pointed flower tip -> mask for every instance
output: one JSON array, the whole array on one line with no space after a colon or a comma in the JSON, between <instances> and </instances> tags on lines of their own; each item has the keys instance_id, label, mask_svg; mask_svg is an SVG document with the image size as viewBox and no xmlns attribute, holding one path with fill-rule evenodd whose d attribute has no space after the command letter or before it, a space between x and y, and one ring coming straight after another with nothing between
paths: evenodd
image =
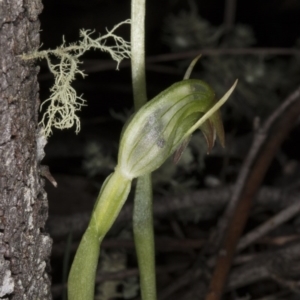
<instances>
[{"instance_id":1,"label":"pointed flower tip","mask_svg":"<svg viewBox=\"0 0 300 300\"><path fill-rule=\"evenodd\" d=\"M190 78L191 72L192 72L194 67L199 59L201 58L202 54L200 54L195 58L194 58L192 62L190 64L183 78L185 80Z\"/></svg>"},{"instance_id":2,"label":"pointed flower tip","mask_svg":"<svg viewBox=\"0 0 300 300\"><path fill-rule=\"evenodd\" d=\"M225 134L222 120L220 110L219 110L211 117L215 130L216 130L216 134L220 143L223 148L225 148ZM222 104L226 102L227 101L234 90L235 89L238 82L238 80L237 78L232 86L219 101L219 102L223 101L223 103Z\"/></svg>"},{"instance_id":3,"label":"pointed flower tip","mask_svg":"<svg viewBox=\"0 0 300 300\"><path fill-rule=\"evenodd\" d=\"M206 140L207 144L207 154L209 154L213 148L216 137L217 136L220 143L223 148L225 147L225 135L222 118L221 116L220 107L227 101L234 90L237 84L238 80L236 80L232 86L218 102L214 102L214 104L208 112L196 123L198 124L200 123L199 129L201 130Z\"/></svg>"},{"instance_id":4,"label":"pointed flower tip","mask_svg":"<svg viewBox=\"0 0 300 300\"><path fill-rule=\"evenodd\" d=\"M237 84L238 80L236 80L230 89L226 92L222 98L207 110L205 114L187 131L185 135L186 137L192 134L195 130L199 128L209 119L215 118L213 116L217 113L218 115L220 107L227 101L234 90ZM215 120L214 125L215 126L219 127L219 130L217 127L216 129L218 137L222 139L219 140L224 140L224 138L222 138L222 133L221 124L223 128L223 126L222 121Z\"/></svg>"}]
</instances>

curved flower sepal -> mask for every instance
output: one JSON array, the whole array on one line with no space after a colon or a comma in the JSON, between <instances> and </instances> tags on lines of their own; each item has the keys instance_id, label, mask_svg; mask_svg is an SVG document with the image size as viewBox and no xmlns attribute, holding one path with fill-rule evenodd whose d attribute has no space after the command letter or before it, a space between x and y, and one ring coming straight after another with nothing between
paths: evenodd
<instances>
[{"instance_id":1,"label":"curved flower sepal","mask_svg":"<svg viewBox=\"0 0 300 300\"><path fill-rule=\"evenodd\" d=\"M211 151L214 145L217 136L222 147L225 147L225 134L222 120L220 111L218 110L206 121L201 125L199 127L203 134L207 144L207 153L208 155ZM179 146L176 150L173 157L173 161L176 165L180 159L183 152L187 146L191 138L191 135L185 139Z\"/></svg>"},{"instance_id":2,"label":"curved flower sepal","mask_svg":"<svg viewBox=\"0 0 300 300\"><path fill-rule=\"evenodd\" d=\"M203 134L207 144L207 153L208 155L211 151L214 145L217 136L222 147L225 147L225 134L222 120L220 111L216 111L211 117L200 126L199 127ZM188 138L187 137L176 150L173 157L173 162L176 164L180 159L183 152L187 146L191 138L191 134Z\"/></svg>"},{"instance_id":3,"label":"curved flower sepal","mask_svg":"<svg viewBox=\"0 0 300 300\"><path fill-rule=\"evenodd\" d=\"M208 149L206 150L208 155L213 148L215 141L217 135L222 146L225 147L225 136L223 124L220 111L218 109L209 119L202 124L199 128L202 132L206 140ZM186 138L176 150L173 157L173 162L176 164L179 160L183 152L187 146L191 138L191 134L188 138ZM193 69L195 65L202 55L200 54L191 62L184 76L184 80L189 79ZM217 103L215 100L212 100L212 106Z\"/></svg>"},{"instance_id":4,"label":"curved flower sepal","mask_svg":"<svg viewBox=\"0 0 300 300\"><path fill-rule=\"evenodd\" d=\"M187 79L174 84L151 100L138 111L127 124L122 134L119 151L117 168L128 178L134 178L151 172L161 166L163 162L177 150L180 159L180 152L188 142L189 138L196 129L201 129L206 137L209 151L212 147L216 136L220 139L220 143L224 145L224 131L219 109L227 100L235 88L237 81L219 101L215 103L215 96L214 92L210 86L201 80Z\"/></svg>"},{"instance_id":5,"label":"curved flower sepal","mask_svg":"<svg viewBox=\"0 0 300 300\"><path fill-rule=\"evenodd\" d=\"M201 125L200 124L199 128L202 132L205 138L207 145L207 153L208 155L211 151L215 143L216 137L218 137L218 139L223 148L224 146L225 148L225 134L221 115L220 110L217 110L210 118ZM213 104L216 104L215 100Z\"/></svg>"}]
</instances>

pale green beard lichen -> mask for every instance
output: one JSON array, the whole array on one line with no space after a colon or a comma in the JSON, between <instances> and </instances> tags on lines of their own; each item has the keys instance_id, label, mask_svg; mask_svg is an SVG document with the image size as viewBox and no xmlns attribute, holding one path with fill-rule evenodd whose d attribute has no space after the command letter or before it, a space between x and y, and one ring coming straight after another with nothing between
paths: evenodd
<instances>
[{"instance_id":1,"label":"pale green beard lichen","mask_svg":"<svg viewBox=\"0 0 300 300\"><path fill-rule=\"evenodd\" d=\"M121 61L125 58L130 58L131 49L130 43L113 33L123 24L130 24L130 20L126 20L114 26L112 30L107 30L107 34L95 39L90 38L93 31L85 30L80 31L81 40L66 47L64 39L62 45L54 50L37 51L30 54L23 54L21 58L25 60L46 58L50 70L54 77L55 82L52 88L50 89L51 93L50 97L42 103L41 108L48 102L48 106L42 118L40 123L44 129L44 132L47 137L51 135L53 127L60 129L69 128L75 124L77 134L80 130L80 121L76 113L86 103L82 95L78 96L75 89L70 85L75 78L76 74L80 74L83 78L86 74L77 67L81 63L79 59L86 51L92 49L98 49L104 52L108 52L113 60L117 61L117 70ZM114 39L114 45L108 47L105 43L108 38ZM55 64L51 62L51 55L59 59L59 63Z\"/></svg>"}]
</instances>

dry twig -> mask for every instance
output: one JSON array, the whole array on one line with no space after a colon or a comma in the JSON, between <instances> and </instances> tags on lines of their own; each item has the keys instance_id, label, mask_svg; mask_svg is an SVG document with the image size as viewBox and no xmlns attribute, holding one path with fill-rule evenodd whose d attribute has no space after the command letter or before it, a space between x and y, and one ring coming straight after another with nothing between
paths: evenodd
<instances>
[{"instance_id":1,"label":"dry twig","mask_svg":"<svg viewBox=\"0 0 300 300\"><path fill-rule=\"evenodd\" d=\"M300 94L300 86L294 93L290 95L276 111L270 116L261 129L257 131L250 151L241 170L239 178L234 190L232 200L233 198L234 205L230 202L230 206L222 220L222 225L219 229L217 242L222 238L226 228L222 246L218 256L216 265L207 295L205 300L217 300L221 298L228 274L236 248L237 243L247 221L253 198L257 191L271 162L279 147L293 127L300 113L300 101L298 101ZM272 125L278 120L280 116L282 116L275 126ZM225 228L224 224L228 224Z\"/></svg>"},{"instance_id":2,"label":"dry twig","mask_svg":"<svg viewBox=\"0 0 300 300\"><path fill-rule=\"evenodd\" d=\"M218 189L207 189L194 191L188 194L173 196L155 197L154 214L155 218L159 218L185 210L199 208L199 211L204 212L197 216L199 221L208 221L213 219L222 211L229 200L232 192L232 186L226 186ZM90 212L84 212L66 216L64 215L50 215L47 223L48 231L53 238L57 239L67 236L71 229L75 237L82 234L88 223L90 216ZM280 189L268 187L262 187L256 197L256 203L268 209L277 207L278 210L284 208L291 203L283 200L282 193ZM121 212L117 220L119 222L126 222L131 220L133 207L131 203L126 203ZM93 201L93 197L89 195L84 195L84 197L90 201ZM290 198L289 193L285 194L286 198ZM294 197L298 197L296 193Z\"/></svg>"},{"instance_id":3,"label":"dry twig","mask_svg":"<svg viewBox=\"0 0 300 300\"><path fill-rule=\"evenodd\" d=\"M231 291L258 282L268 279L272 279L281 277L284 280L288 280L292 278L299 277L300 273L299 263L300 253L300 241L292 243L282 248L276 250L261 254L257 255L254 259L243 265L234 269L231 273L228 279L228 283L226 289L227 291Z\"/></svg>"},{"instance_id":4,"label":"dry twig","mask_svg":"<svg viewBox=\"0 0 300 300\"><path fill-rule=\"evenodd\" d=\"M237 247L237 251L240 251L244 249L254 242L274 229L285 222L286 222L295 216L300 212L300 202L298 196L296 200L292 205L291 205L264 223L245 235L243 238L241 238L239 242Z\"/></svg>"}]
</instances>

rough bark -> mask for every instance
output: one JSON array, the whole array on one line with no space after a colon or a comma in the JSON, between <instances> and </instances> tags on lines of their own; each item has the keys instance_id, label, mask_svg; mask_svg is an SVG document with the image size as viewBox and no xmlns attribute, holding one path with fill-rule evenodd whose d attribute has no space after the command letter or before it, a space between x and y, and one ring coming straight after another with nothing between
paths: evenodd
<instances>
[{"instance_id":1,"label":"rough bark","mask_svg":"<svg viewBox=\"0 0 300 300\"><path fill-rule=\"evenodd\" d=\"M49 236L45 233L44 228L48 213L48 206L46 194L44 190L44 182L40 177L40 161L43 155L44 139L38 133L38 113L39 99L37 77L38 70L32 62L22 61L19 55L35 50L39 47L39 27L38 15L42 9L41 0L0 0L0 7L0 299L25 299L32 300L51 299L49 271L49 258L52 242Z\"/></svg>"}]
</instances>

